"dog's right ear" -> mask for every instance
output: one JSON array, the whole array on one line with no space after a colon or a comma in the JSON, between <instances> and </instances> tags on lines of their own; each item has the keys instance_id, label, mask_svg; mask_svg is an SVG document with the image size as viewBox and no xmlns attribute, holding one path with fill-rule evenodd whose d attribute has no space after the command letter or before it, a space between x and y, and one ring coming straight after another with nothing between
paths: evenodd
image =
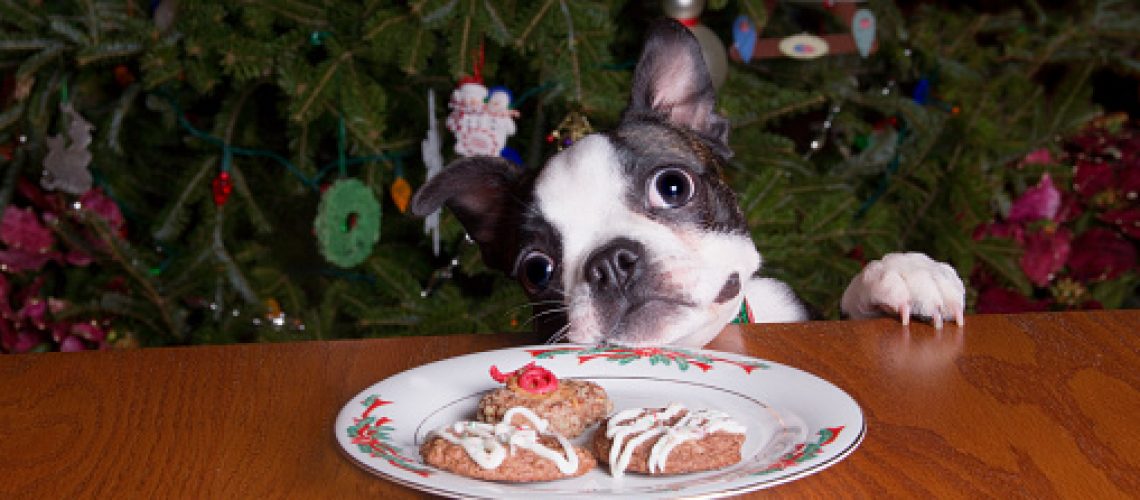
<instances>
[{"instance_id":1,"label":"dog's right ear","mask_svg":"<svg viewBox=\"0 0 1140 500\"><path fill-rule=\"evenodd\" d=\"M710 140L730 156L731 152L727 150L728 121L715 112L716 93L697 39L685 26L673 19L664 19L651 25L633 77L631 97L624 118L648 115L660 117L675 125L687 128Z\"/></svg>"},{"instance_id":2,"label":"dog's right ear","mask_svg":"<svg viewBox=\"0 0 1140 500\"><path fill-rule=\"evenodd\" d=\"M460 159L444 168L421 187L415 194L411 202L411 212L417 216L424 217L446 205L457 217L473 240L479 245L483 259L489 266L505 270L509 256L504 254L503 246L513 239L511 235L503 234L507 229L507 219L517 214L520 207L512 207L515 201L514 192L520 181L522 169L500 157L470 157Z\"/></svg>"}]
</instances>

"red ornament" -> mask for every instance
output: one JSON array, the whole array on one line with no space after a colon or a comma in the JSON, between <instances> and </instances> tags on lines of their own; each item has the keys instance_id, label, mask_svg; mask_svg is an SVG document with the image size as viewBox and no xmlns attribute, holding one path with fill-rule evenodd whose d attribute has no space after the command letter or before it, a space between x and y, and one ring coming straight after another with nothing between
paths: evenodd
<instances>
[{"instance_id":1,"label":"red ornament","mask_svg":"<svg viewBox=\"0 0 1140 500\"><path fill-rule=\"evenodd\" d=\"M115 67L113 71L116 82L121 87L127 87L136 81L136 78L130 69L125 64L120 64Z\"/></svg>"},{"instance_id":2,"label":"red ornament","mask_svg":"<svg viewBox=\"0 0 1140 500\"><path fill-rule=\"evenodd\" d=\"M233 190L233 185L229 172L224 171L219 173L212 182L212 189L214 202L218 207L225 205Z\"/></svg>"}]
</instances>

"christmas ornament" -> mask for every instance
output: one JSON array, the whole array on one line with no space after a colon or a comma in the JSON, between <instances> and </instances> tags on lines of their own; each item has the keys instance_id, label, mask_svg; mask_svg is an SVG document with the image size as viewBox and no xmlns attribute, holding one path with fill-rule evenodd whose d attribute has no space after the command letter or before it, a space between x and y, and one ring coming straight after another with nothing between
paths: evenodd
<instances>
[{"instance_id":1,"label":"christmas ornament","mask_svg":"<svg viewBox=\"0 0 1140 500\"><path fill-rule=\"evenodd\" d=\"M480 82L473 79L465 79L453 93L449 102L451 111L446 124L456 138L455 152L462 156L498 156L506 144L507 138L516 132L514 118L518 117L518 112L509 108L511 100L510 92L505 88L499 86L489 90Z\"/></svg>"},{"instance_id":2,"label":"christmas ornament","mask_svg":"<svg viewBox=\"0 0 1140 500\"><path fill-rule=\"evenodd\" d=\"M699 17L705 6L705 0L663 0L662 9L666 15L677 20L689 28L697 40L701 48L702 55L715 88L722 86L727 77L727 60L726 49L718 36L709 28L699 23Z\"/></svg>"},{"instance_id":3,"label":"christmas ornament","mask_svg":"<svg viewBox=\"0 0 1140 500\"><path fill-rule=\"evenodd\" d=\"M136 78L131 70L125 64L120 64L115 67L113 71L116 83L121 87L126 88L136 81Z\"/></svg>"},{"instance_id":4,"label":"christmas ornament","mask_svg":"<svg viewBox=\"0 0 1140 500\"><path fill-rule=\"evenodd\" d=\"M788 57L796 59L814 59L826 55L829 50L828 44L823 38L808 34L800 34L787 37L781 40L778 45L780 52Z\"/></svg>"},{"instance_id":5,"label":"christmas ornament","mask_svg":"<svg viewBox=\"0 0 1140 500\"><path fill-rule=\"evenodd\" d=\"M734 43L734 50L729 54L733 60L746 63L754 59L762 59L786 57L801 59L809 59L831 54L841 54L858 53L865 58L877 49L875 37L875 21L873 13L867 9L856 9L856 1L834 1L822 3L827 12L849 28L850 32L818 35L802 34L784 38L761 37L764 27L763 20L746 19L754 35L735 34L745 26L739 24L739 17L734 27L734 40L742 40L739 46ZM766 19L771 19L778 2L770 0L765 2L767 13ZM752 48L748 53L744 52L743 48ZM748 36L755 37L755 41L751 42ZM813 2L793 2L801 4Z\"/></svg>"},{"instance_id":6,"label":"christmas ornament","mask_svg":"<svg viewBox=\"0 0 1140 500\"><path fill-rule=\"evenodd\" d=\"M402 175L398 173L396 178L390 187L389 193L398 210L402 213L406 213L412 194L412 189L409 183Z\"/></svg>"},{"instance_id":7,"label":"christmas ornament","mask_svg":"<svg viewBox=\"0 0 1140 500\"><path fill-rule=\"evenodd\" d=\"M433 89L429 89L428 99L429 115L429 129L425 138L421 143L421 152L426 172L425 183L441 171L443 167L441 147L441 142L435 110L435 97ZM439 236L440 210L436 210L425 218L424 227L424 232L431 236L432 242L433 255L439 256L440 240Z\"/></svg>"},{"instance_id":8,"label":"christmas ornament","mask_svg":"<svg viewBox=\"0 0 1140 500\"><path fill-rule=\"evenodd\" d=\"M874 15L869 9L859 9L855 13L851 21L851 27L852 35L855 41L856 47L860 56L865 58L870 54L875 42L875 35L876 23Z\"/></svg>"},{"instance_id":9,"label":"christmas ornament","mask_svg":"<svg viewBox=\"0 0 1140 500\"><path fill-rule=\"evenodd\" d=\"M690 31L695 35L700 45L702 53L714 87L718 89L723 85L727 78L728 68L726 50L719 37L710 29L702 24L697 24L689 27Z\"/></svg>"},{"instance_id":10,"label":"christmas ornament","mask_svg":"<svg viewBox=\"0 0 1140 500\"><path fill-rule=\"evenodd\" d=\"M225 205L233 190L233 183L230 175L227 171L222 171L212 180L211 185L213 197L215 205L220 207Z\"/></svg>"},{"instance_id":11,"label":"christmas ornament","mask_svg":"<svg viewBox=\"0 0 1140 500\"><path fill-rule=\"evenodd\" d=\"M663 0L662 5L664 13L671 18L680 19L690 19L699 17L705 6L705 0Z\"/></svg>"},{"instance_id":12,"label":"christmas ornament","mask_svg":"<svg viewBox=\"0 0 1140 500\"><path fill-rule=\"evenodd\" d=\"M757 30L747 15L739 15L733 23L733 43L730 54L733 59L747 63L751 60L754 52L757 39Z\"/></svg>"},{"instance_id":13,"label":"christmas ornament","mask_svg":"<svg viewBox=\"0 0 1140 500\"><path fill-rule=\"evenodd\" d=\"M370 254L380 235L381 206L370 189L357 179L343 179L335 182L323 194L318 207L318 212L314 225L321 254L330 262L341 267L351 267L362 263Z\"/></svg>"},{"instance_id":14,"label":"christmas ornament","mask_svg":"<svg viewBox=\"0 0 1140 500\"><path fill-rule=\"evenodd\" d=\"M265 313L265 318L277 326L281 326L284 322L285 315L278 301L274 298L265 299L266 312Z\"/></svg>"},{"instance_id":15,"label":"christmas ornament","mask_svg":"<svg viewBox=\"0 0 1140 500\"><path fill-rule=\"evenodd\" d=\"M92 154L88 149L92 140L91 131L95 128L75 111L69 102L60 103L60 109L64 122L68 124L67 140L62 134L46 138L48 152L43 161L44 170L41 184L44 189L62 191L75 195L81 195L91 188L93 179L88 167L92 159Z\"/></svg>"},{"instance_id":16,"label":"christmas ornament","mask_svg":"<svg viewBox=\"0 0 1140 500\"><path fill-rule=\"evenodd\" d=\"M580 110L572 110L546 138L548 143L554 143L559 151L568 147L582 138L594 132L586 116Z\"/></svg>"},{"instance_id":17,"label":"christmas ornament","mask_svg":"<svg viewBox=\"0 0 1140 500\"><path fill-rule=\"evenodd\" d=\"M152 0L150 5L154 23L160 33L165 33L172 27L177 18L179 4L179 0Z\"/></svg>"}]
</instances>

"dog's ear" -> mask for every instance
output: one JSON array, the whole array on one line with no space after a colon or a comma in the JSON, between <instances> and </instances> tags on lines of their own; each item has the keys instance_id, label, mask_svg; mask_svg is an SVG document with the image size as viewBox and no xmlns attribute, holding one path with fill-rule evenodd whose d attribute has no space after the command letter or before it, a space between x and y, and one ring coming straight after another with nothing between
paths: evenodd
<instances>
[{"instance_id":1,"label":"dog's ear","mask_svg":"<svg viewBox=\"0 0 1140 500\"><path fill-rule=\"evenodd\" d=\"M415 194L411 203L412 213L422 218L446 205L457 217L473 240L479 245L483 259L489 266L504 269L508 257L502 251L512 238L503 232L508 230L506 219L516 214L520 208L514 206L514 190L520 181L522 170L501 157L471 157L457 160L442 170L422 186Z\"/></svg>"},{"instance_id":2,"label":"dog's ear","mask_svg":"<svg viewBox=\"0 0 1140 500\"><path fill-rule=\"evenodd\" d=\"M661 116L674 124L688 128L709 139L716 141L727 150L727 137L729 126L727 120L715 113L715 90L697 39L685 26L672 19L666 19L655 23L650 27L645 44L635 71L630 102L624 116L628 118L646 114Z\"/></svg>"}]
</instances>

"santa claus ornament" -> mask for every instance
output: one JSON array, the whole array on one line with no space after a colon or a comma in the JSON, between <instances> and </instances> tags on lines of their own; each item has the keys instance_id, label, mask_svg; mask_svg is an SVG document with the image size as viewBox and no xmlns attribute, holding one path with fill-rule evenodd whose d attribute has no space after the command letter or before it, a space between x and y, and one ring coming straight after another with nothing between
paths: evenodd
<instances>
[{"instance_id":1,"label":"santa claus ornament","mask_svg":"<svg viewBox=\"0 0 1140 500\"><path fill-rule=\"evenodd\" d=\"M450 113L446 121L446 125L456 138L455 153L462 156L499 156L506 145L507 139L517 131L514 120L518 115L518 111L510 109L511 97L510 91L503 87L494 87L490 89L484 86L479 77L469 77L462 80L451 96L449 103Z\"/></svg>"}]
</instances>

